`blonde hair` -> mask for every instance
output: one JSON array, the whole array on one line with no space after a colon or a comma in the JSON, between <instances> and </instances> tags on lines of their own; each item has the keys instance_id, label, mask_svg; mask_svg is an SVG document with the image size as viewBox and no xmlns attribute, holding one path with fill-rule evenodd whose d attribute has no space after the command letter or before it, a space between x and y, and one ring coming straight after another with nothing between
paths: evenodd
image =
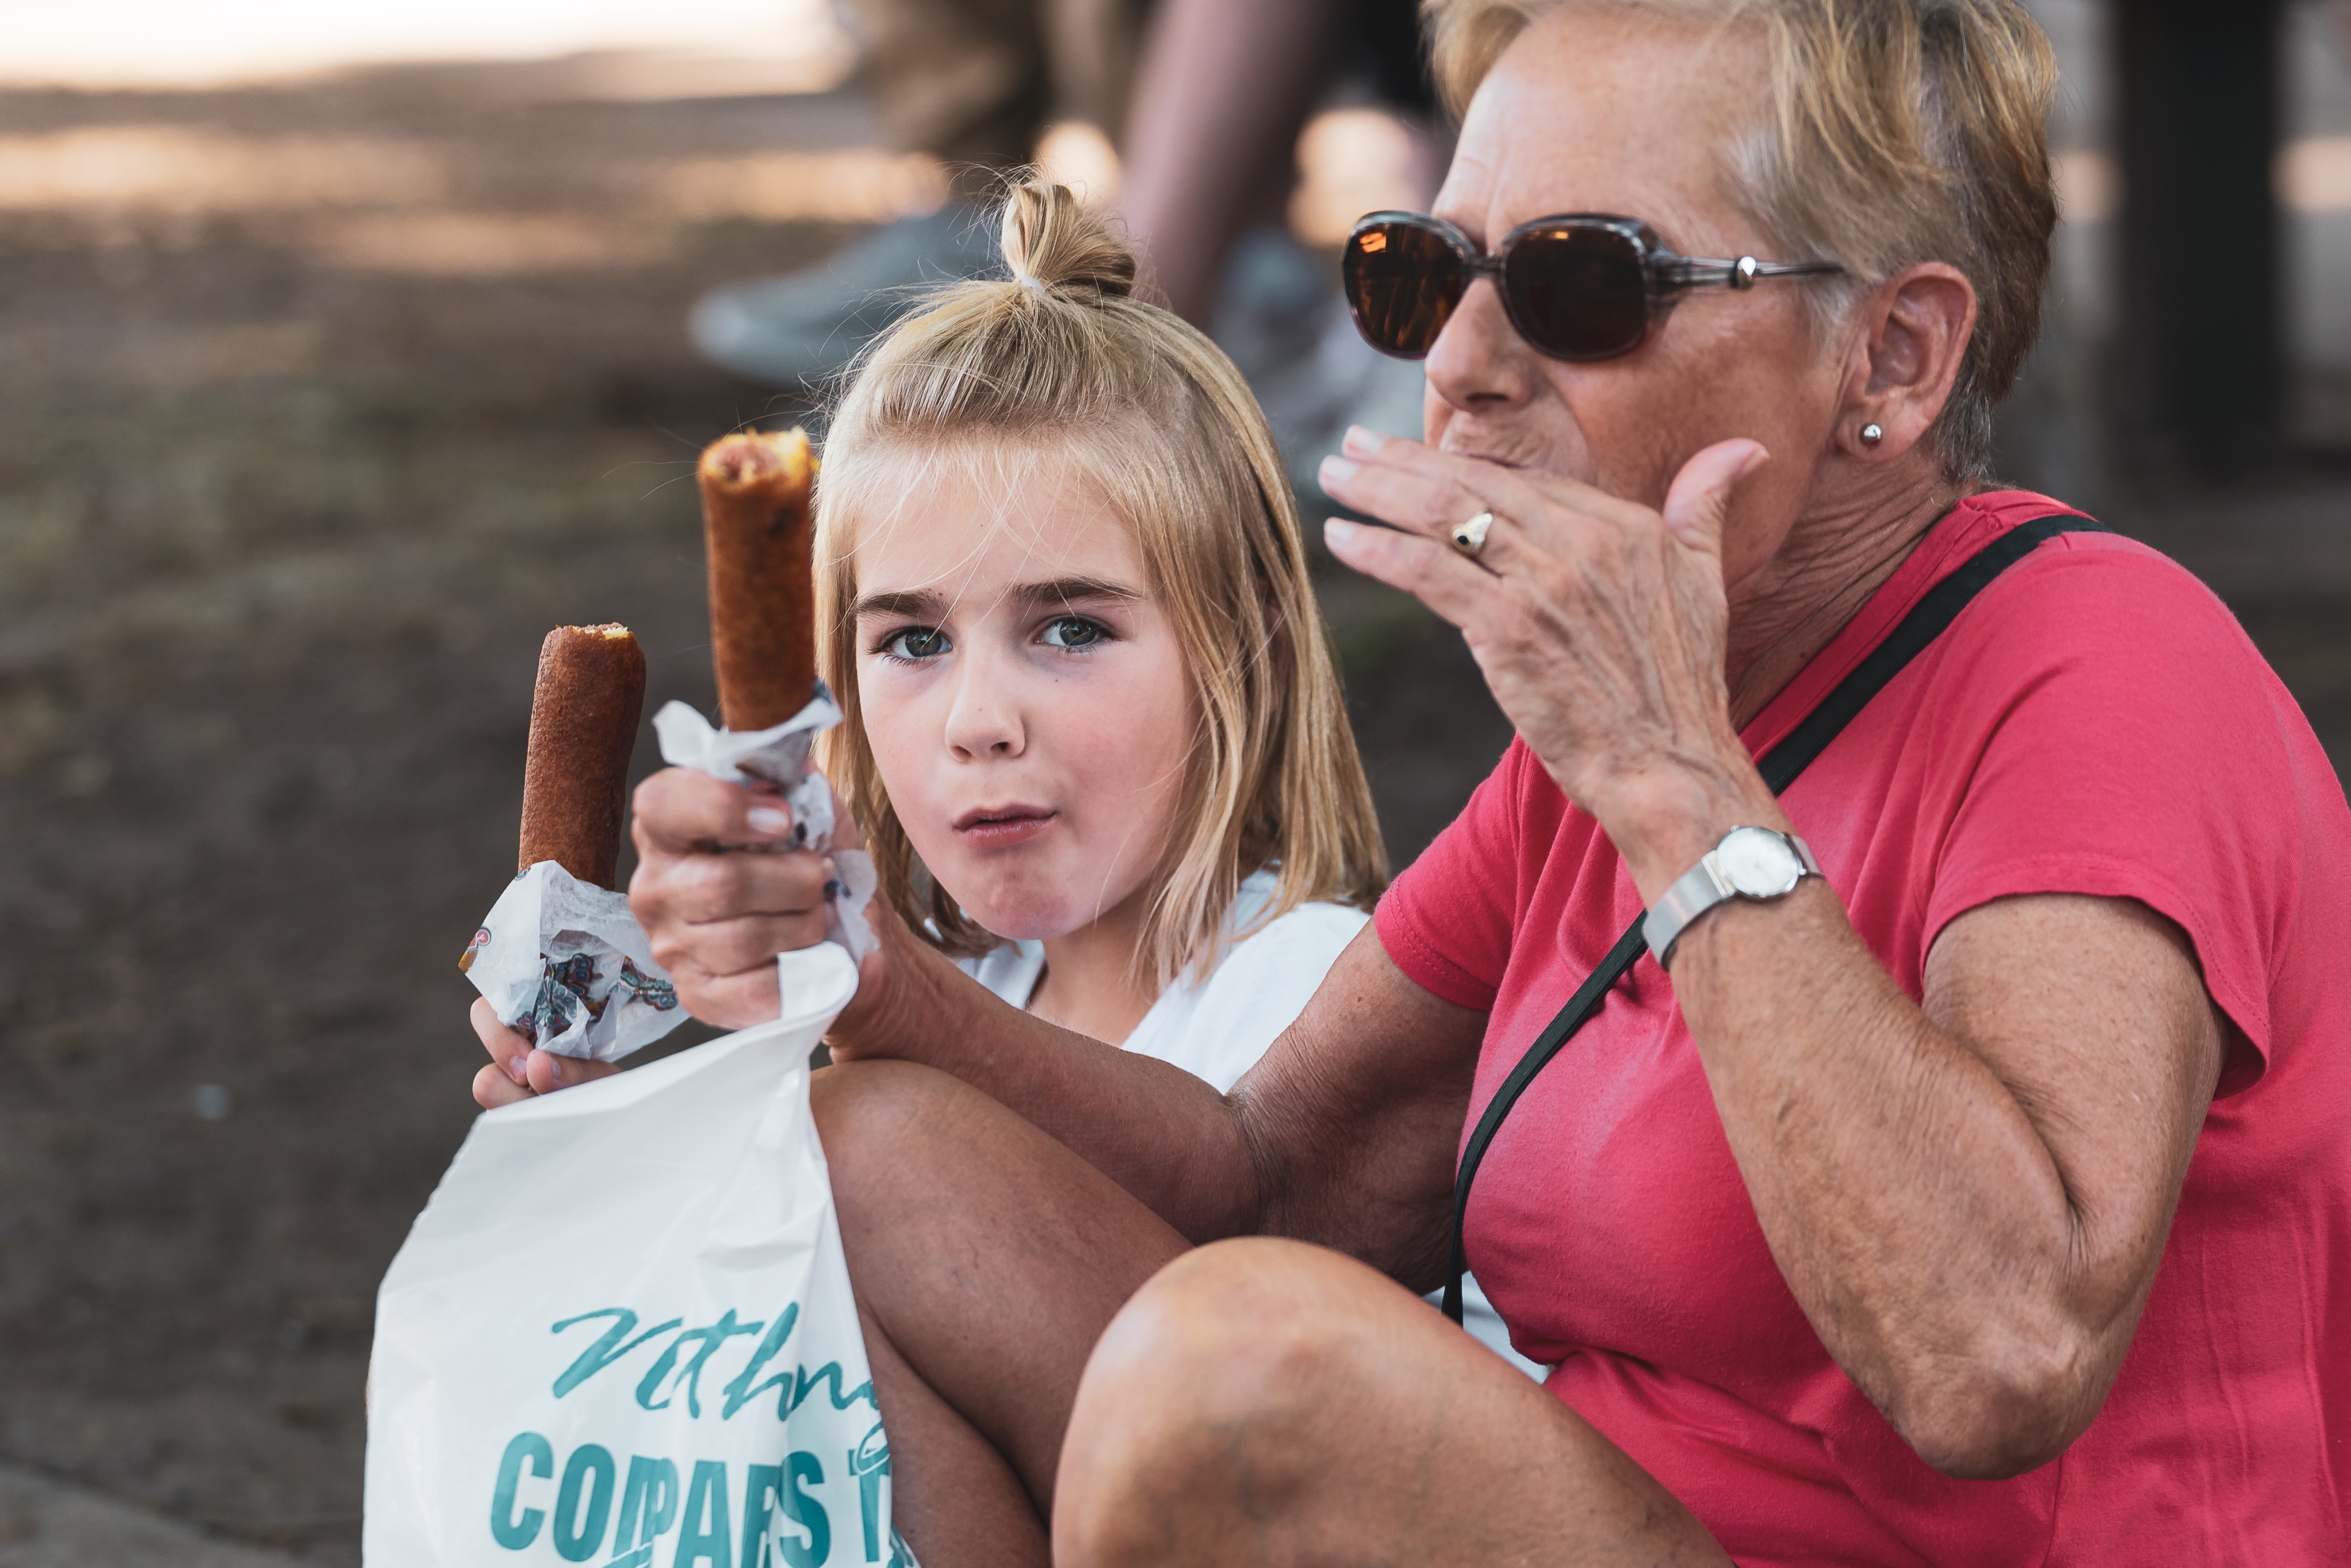
<instances>
[{"instance_id":1,"label":"blonde hair","mask_svg":"<svg viewBox=\"0 0 2351 1568\"><path fill-rule=\"evenodd\" d=\"M1134 538L1186 660L1196 726L1176 822L1155 873L1136 965L1162 984L1212 959L1243 876L1279 862L1276 897L1252 929L1304 903L1329 900L1369 907L1385 883L1384 855L1321 614L1311 593L1296 504L1263 414L1229 359L1179 317L1131 297L1137 268L1134 253L1067 188L1031 178L1012 186L1003 209L1002 250L1010 277L949 287L873 343L854 367L831 422L815 497L819 661L848 718L823 738L825 771L847 799L874 857L883 894L904 918L953 955L976 955L996 945L921 868L884 789L861 716L852 623L857 527L912 492L907 473L946 463L982 465L1008 507L1040 465L1061 464L1105 495Z\"/></svg>"},{"instance_id":2,"label":"blonde hair","mask_svg":"<svg viewBox=\"0 0 2351 1568\"><path fill-rule=\"evenodd\" d=\"M1976 290L1979 315L1956 383L1930 436L1946 471L1954 478L1988 478L1994 414L2036 338L2057 210L2045 131L2057 80L2053 53L2040 26L2013 0L1424 0L1439 88L1458 114L1516 36L1541 16L1565 10L1614 10L1758 28L1766 41L1772 110L1732 155L1732 194L1793 258L1836 260L1849 275L1808 293L1837 315L1860 293L1906 267L1932 259L1958 267Z\"/></svg>"}]
</instances>

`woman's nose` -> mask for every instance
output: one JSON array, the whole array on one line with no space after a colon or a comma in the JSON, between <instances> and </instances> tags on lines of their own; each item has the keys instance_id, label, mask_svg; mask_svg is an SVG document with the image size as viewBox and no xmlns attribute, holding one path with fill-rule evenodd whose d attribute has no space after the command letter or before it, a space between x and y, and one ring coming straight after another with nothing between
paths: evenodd
<instances>
[{"instance_id":1,"label":"woman's nose","mask_svg":"<svg viewBox=\"0 0 2351 1568\"><path fill-rule=\"evenodd\" d=\"M1531 361L1532 352L1510 322L1499 291L1489 277L1474 279L1448 319L1424 363L1430 388L1448 405L1467 413L1489 413L1527 402L1538 371Z\"/></svg>"},{"instance_id":2,"label":"woman's nose","mask_svg":"<svg viewBox=\"0 0 2351 1568\"><path fill-rule=\"evenodd\" d=\"M963 660L945 737L948 748L964 759L1018 757L1025 747L1025 730L1019 708L998 660L982 655Z\"/></svg>"}]
</instances>

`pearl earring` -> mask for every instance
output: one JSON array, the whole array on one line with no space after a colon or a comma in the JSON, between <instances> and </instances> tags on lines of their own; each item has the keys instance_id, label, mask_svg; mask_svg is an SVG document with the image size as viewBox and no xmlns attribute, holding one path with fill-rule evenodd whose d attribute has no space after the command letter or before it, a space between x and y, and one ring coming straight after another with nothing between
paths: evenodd
<instances>
[{"instance_id":1,"label":"pearl earring","mask_svg":"<svg viewBox=\"0 0 2351 1568\"><path fill-rule=\"evenodd\" d=\"M1879 424L1874 422L1864 425L1859 434L1860 440L1866 445L1874 446L1883 440L1884 431Z\"/></svg>"}]
</instances>

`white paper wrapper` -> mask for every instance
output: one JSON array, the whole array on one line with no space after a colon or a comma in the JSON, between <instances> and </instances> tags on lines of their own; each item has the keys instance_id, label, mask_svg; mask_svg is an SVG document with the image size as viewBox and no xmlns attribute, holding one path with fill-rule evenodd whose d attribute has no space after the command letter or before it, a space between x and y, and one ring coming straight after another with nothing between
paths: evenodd
<instances>
[{"instance_id":1,"label":"white paper wrapper","mask_svg":"<svg viewBox=\"0 0 2351 1568\"><path fill-rule=\"evenodd\" d=\"M713 727L702 714L684 703L671 700L653 718L664 761L735 784L770 784L780 789L794 821L790 835L775 845L778 850L820 849L830 841L836 822L830 785L810 764L810 747L816 735L841 723L842 714L821 682L812 701L785 723L759 732L739 733ZM826 889L829 905L829 938L860 959L879 946L863 915L879 883L868 854L862 851L834 851L836 879Z\"/></svg>"},{"instance_id":2,"label":"white paper wrapper","mask_svg":"<svg viewBox=\"0 0 2351 1568\"><path fill-rule=\"evenodd\" d=\"M669 977L652 956L648 936L631 913L626 895L579 882L554 861L537 863L517 876L497 901L460 959L460 967L505 1022L543 1050L575 1058L613 1061L661 1038L686 1019Z\"/></svg>"}]
</instances>

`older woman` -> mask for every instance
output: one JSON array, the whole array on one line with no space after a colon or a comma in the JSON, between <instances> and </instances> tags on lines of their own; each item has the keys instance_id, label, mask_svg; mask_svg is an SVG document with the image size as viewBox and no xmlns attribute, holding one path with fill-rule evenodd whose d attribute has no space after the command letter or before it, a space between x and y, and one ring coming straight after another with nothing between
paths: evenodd
<instances>
[{"instance_id":1,"label":"older woman","mask_svg":"<svg viewBox=\"0 0 2351 1568\"><path fill-rule=\"evenodd\" d=\"M1061 1563L1923 1562L2316 1561L2342 1549L2351 1476L2351 811L2307 726L2221 606L2176 567L2110 535L2064 533L1999 573L1776 798L1756 765L1924 599L1995 541L2064 507L1987 485L1989 416L2032 338L2053 214L2043 129L2053 78L2045 41L2011 0L1438 0L1438 68L1467 117L1436 221L1382 214L1350 256L1359 319L1382 348L1427 357L1426 444L1357 434L1323 472L1332 494L1395 529L1330 525L1332 550L1460 625L1519 737L1461 818L1401 880L1295 1026L1230 1096L976 998L929 950L891 928L818 1095L912 1542L941 1563L1038 1561L1047 1521ZM692 993L813 935L806 862L695 852L747 831L655 786L641 800L639 905ZM1467 1255L1547 1385L1519 1379L1415 1298L1446 1273L1458 1153L1531 1041L1644 912L1652 945L1494 1133L1467 1210Z\"/></svg>"}]
</instances>

